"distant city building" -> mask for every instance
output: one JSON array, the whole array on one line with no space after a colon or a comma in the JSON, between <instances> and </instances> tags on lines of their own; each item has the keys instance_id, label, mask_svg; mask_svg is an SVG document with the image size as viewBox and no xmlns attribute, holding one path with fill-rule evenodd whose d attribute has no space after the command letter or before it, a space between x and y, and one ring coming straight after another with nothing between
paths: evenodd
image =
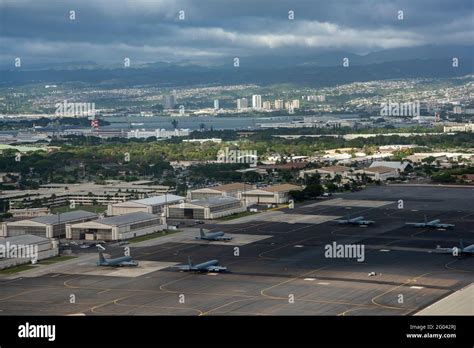
<instances>
[{"instance_id":1,"label":"distant city building","mask_svg":"<svg viewBox=\"0 0 474 348\"><path fill-rule=\"evenodd\" d=\"M326 101L326 97L323 95L311 95L306 97L307 101L324 102Z\"/></svg>"},{"instance_id":2,"label":"distant city building","mask_svg":"<svg viewBox=\"0 0 474 348\"><path fill-rule=\"evenodd\" d=\"M237 99L237 109L240 110L244 110L248 108L248 102L247 98L241 98Z\"/></svg>"},{"instance_id":3,"label":"distant city building","mask_svg":"<svg viewBox=\"0 0 474 348\"><path fill-rule=\"evenodd\" d=\"M269 101L264 101L262 105L264 110L271 110L271 102Z\"/></svg>"},{"instance_id":4,"label":"distant city building","mask_svg":"<svg viewBox=\"0 0 474 348\"><path fill-rule=\"evenodd\" d=\"M474 132L474 123L469 123L467 124L456 124L444 126L444 133L461 132Z\"/></svg>"},{"instance_id":5,"label":"distant city building","mask_svg":"<svg viewBox=\"0 0 474 348\"><path fill-rule=\"evenodd\" d=\"M280 99L276 100L275 101L275 110L280 110L284 108L284 101Z\"/></svg>"},{"instance_id":6,"label":"distant city building","mask_svg":"<svg viewBox=\"0 0 474 348\"><path fill-rule=\"evenodd\" d=\"M460 106L454 106L453 109L453 113L456 114L462 114L462 107Z\"/></svg>"},{"instance_id":7,"label":"distant city building","mask_svg":"<svg viewBox=\"0 0 474 348\"><path fill-rule=\"evenodd\" d=\"M193 143L194 142L203 144L202 143L208 142L221 143L222 141L222 139L220 138L205 138L203 139L186 139L182 141L185 142L189 142Z\"/></svg>"},{"instance_id":8,"label":"distant city building","mask_svg":"<svg viewBox=\"0 0 474 348\"><path fill-rule=\"evenodd\" d=\"M170 94L172 95L167 95L164 97L164 101L163 104L164 109L174 109L174 108L176 104L176 98L174 94Z\"/></svg>"},{"instance_id":9,"label":"distant city building","mask_svg":"<svg viewBox=\"0 0 474 348\"><path fill-rule=\"evenodd\" d=\"M220 100L216 99L214 101L214 109L217 110L220 108L219 105L219 101Z\"/></svg>"},{"instance_id":10,"label":"distant city building","mask_svg":"<svg viewBox=\"0 0 474 348\"><path fill-rule=\"evenodd\" d=\"M252 98L252 108L256 110L258 110L262 108L262 102L261 95L253 95Z\"/></svg>"},{"instance_id":11,"label":"distant city building","mask_svg":"<svg viewBox=\"0 0 474 348\"><path fill-rule=\"evenodd\" d=\"M127 138L140 138L145 139L150 137L163 138L180 137L189 136L190 132L190 129L181 129L169 130L161 129L151 130L147 130L141 129L143 130L132 130L127 133Z\"/></svg>"},{"instance_id":12,"label":"distant city building","mask_svg":"<svg viewBox=\"0 0 474 348\"><path fill-rule=\"evenodd\" d=\"M296 109L300 108L300 100L298 99L294 99L291 103L293 108Z\"/></svg>"}]
</instances>

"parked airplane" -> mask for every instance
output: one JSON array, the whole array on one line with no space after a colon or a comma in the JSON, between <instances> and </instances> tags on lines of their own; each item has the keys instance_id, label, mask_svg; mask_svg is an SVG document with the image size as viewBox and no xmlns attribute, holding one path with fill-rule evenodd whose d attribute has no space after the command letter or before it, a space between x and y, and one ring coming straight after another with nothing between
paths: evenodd
<instances>
[{"instance_id":1,"label":"parked airplane","mask_svg":"<svg viewBox=\"0 0 474 348\"><path fill-rule=\"evenodd\" d=\"M219 266L219 261L217 260L212 260L204 262L199 264L193 265L192 261L190 257L188 257L188 265L175 266L175 268L178 268L179 270L187 272L187 271L202 272L227 272L227 267Z\"/></svg>"},{"instance_id":2,"label":"parked airplane","mask_svg":"<svg viewBox=\"0 0 474 348\"><path fill-rule=\"evenodd\" d=\"M444 224L439 222L441 221L440 219L436 219L431 221L428 221L426 215L425 217L425 221L420 223L415 223L409 222L404 224L409 225L416 227L419 227L424 228L422 227L435 228L452 228L456 226L452 224Z\"/></svg>"},{"instance_id":3,"label":"parked airplane","mask_svg":"<svg viewBox=\"0 0 474 348\"><path fill-rule=\"evenodd\" d=\"M343 220L335 220L340 224L344 224L363 225L370 225L375 223L374 221L366 220L365 221L363 216L359 216L351 219Z\"/></svg>"},{"instance_id":4,"label":"parked airplane","mask_svg":"<svg viewBox=\"0 0 474 348\"><path fill-rule=\"evenodd\" d=\"M200 228L200 236L195 238L199 240L218 241L227 241L232 240L232 237L225 236L224 237L225 233L221 231L217 232L214 232L206 234L203 229L204 228Z\"/></svg>"},{"instance_id":5,"label":"parked airplane","mask_svg":"<svg viewBox=\"0 0 474 348\"><path fill-rule=\"evenodd\" d=\"M453 256L457 256L465 254L468 255L473 255L474 253L474 244L472 244L466 247L464 247L463 240L460 240L459 246L458 247L446 248L442 248L438 246L437 245L436 252L441 253L452 254Z\"/></svg>"},{"instance_id":6,"label":"parked airplane","mask_svg":"<svg viewBox=\"0 0 474 348\"><path fill-rule=\"evenodd\" d=\"M103 247L102 249L98 249L99 255L99 261L97 262L97 266L119 267L131 267L138 266L138 262L134 261L130 256L125 256L113 259L106 259L103 254Z\"/></svg>"}]
</instances>

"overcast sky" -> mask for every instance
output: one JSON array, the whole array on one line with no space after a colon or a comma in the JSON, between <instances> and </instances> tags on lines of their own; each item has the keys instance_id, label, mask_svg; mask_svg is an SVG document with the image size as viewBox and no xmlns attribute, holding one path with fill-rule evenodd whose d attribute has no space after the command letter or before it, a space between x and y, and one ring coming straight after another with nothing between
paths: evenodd
<instances>
[{"instance_id":1,"label":"overcast sky","mask_svg":"<svg viewBox=\"0 0 474 348\"><path fill-rule=\"evenodd\" d=\"M254 55L309 55L330 50L341 50L361 54L390 48L413 47L431 44L471 44L474 33L473 0L323 0L144 0L0 0L0 65L13 64L14 57L21 57L22 61L36 64L71 61L93 61L99 63L119 63L127 56L134 62L178 61L182 60L203 61L232 56L244 57ZM76 20L70 20L69 10L75 10ZM397 19L399 9L404 11L404 20ZM289 20L287 13L294 10L295 20ZM179 20L179 10L184 10L185 20Z\"/></svg>"}]
</instances>

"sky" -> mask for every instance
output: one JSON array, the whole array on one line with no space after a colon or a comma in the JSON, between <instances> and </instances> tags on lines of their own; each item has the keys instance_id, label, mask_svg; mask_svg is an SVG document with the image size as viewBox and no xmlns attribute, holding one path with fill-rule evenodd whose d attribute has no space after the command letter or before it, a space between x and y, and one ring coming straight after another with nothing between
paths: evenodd
<instances>
[{"instance_id":1,"label":"sky","mask_svg":"<svg viewBox=\"0 0 474 348\"><path fill-rule=\"evenodd\" d=\"M428 45L471 45L474 32L473 0L292 0L54 0L0 0L0 66L13 64L16 56L29 64L39 64L78 61L88 61L104 64L121 63L127 57L134 63L165 61L170 62L190 61L195 62L211 62L230 57L246 57L254 55L306 56L336 50L362 54L388 49L407 48ZM75 11L75 19L71 20L69 11ZM294 11L294 20L289 19L289 11ZM184 20L179 19L180 11L184 11ZM403 11L403 20L398 19L399 11Z\"/></svg>"}]
</instances>

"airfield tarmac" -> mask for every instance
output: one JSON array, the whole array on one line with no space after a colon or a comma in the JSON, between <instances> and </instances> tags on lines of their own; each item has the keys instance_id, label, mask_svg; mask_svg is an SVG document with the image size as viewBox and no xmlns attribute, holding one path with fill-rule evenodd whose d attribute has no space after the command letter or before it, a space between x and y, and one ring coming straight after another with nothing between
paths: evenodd
<instances>
[{"instance_id":1,"label":"airfield tarmac","mask_svg":"<svg viewBox=\"0 0 474 348\"><path fill-rule=\"evenodd\" d=\"M457 246L461 238L465 245L474 244L474 189L462 188L381 186L296 205L295 209L284 209L277 212L255 214L250 220L203 225L208 230L222 230L239 238L236 243L193 242L193 232L186 232L159 238L135 245L130 244L132 257L143 264L136 269L113 271L95 269L93 255L55 265L50 273L29 271L0 279L0 315L66 315L82 313L86 315L412 315L437 301L474 282L474 257L456 257L431 252L438 245L445 247ZM199 274L179 272L169 266L186 263L189 255L195 263L217 259L232 272L220 274ZM323 246L335 242L339 244L363 244L365 248L365 261L360 263L355 259L325 258ZM404 222L423 222L425 214L429 220L440 219L444 223L453 223L457 226L451 230L405 227ZM368 227L340 225L323 217L342 219L362 216L377 223ZM123 252L120 247L107 247L107 252L115 257ZM396 201L403 199L404 209L398 209ZM369 272L375 272L376 276L368 277ZM183 240L184 235L189 235L190 240ZM71 294L76 300L71 304Z\"/></svg>"}]
</instances>

